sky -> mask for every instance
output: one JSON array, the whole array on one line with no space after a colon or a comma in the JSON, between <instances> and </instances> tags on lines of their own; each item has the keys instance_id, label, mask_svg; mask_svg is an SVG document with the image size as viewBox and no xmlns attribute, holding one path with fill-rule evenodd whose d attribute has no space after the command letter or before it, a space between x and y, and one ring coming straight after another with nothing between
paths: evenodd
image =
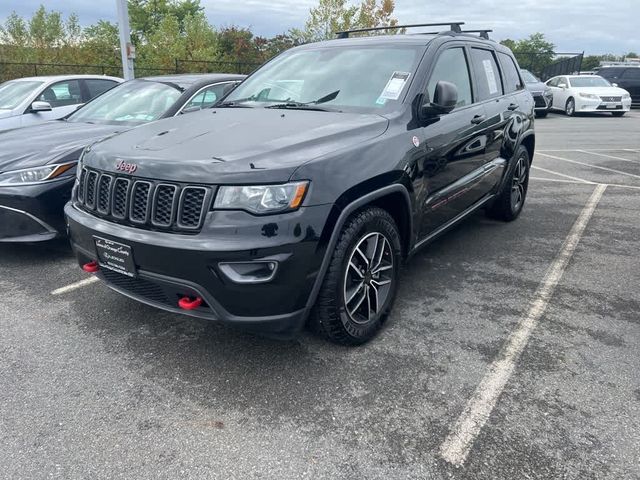
<instances>
[{"instance_id":1,"label":"sky","mask_svg":"<svg viewBox=\"0 0 640 480\"><path fill-rule=\"evenodd\" d=\"M415 0L396 0L395 16L402 23L413 23L447 21L464 21L468 29L493 28L492 37L498 40L507 38L518 39L523 38L534 32L543 32L556 46L556 52L583 52L590 54L640 52L640 34L637 29L640 16L640 0ZM291 28L303 26L310 8L317 4L317 0L200 0L206 15L214 26L234 25L250 27L256 35L269 36L285 32ZM75 11L83 25L89 25L100 19L116 21L115 0L0 0L0 22L14 10L19 14L28 17L43 3L47 8L57 10L67 15Z\"/></svg>"}]
</instances>

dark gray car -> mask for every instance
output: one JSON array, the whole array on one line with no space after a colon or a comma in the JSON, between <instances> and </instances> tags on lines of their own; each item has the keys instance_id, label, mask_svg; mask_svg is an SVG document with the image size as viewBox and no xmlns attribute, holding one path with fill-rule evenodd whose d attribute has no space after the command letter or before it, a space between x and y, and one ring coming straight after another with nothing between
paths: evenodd
<instances>
[{"instance_id":1,"label":"dark gray car","mask_svg":"<svg viewBox=\"0 0 640 480\"><path fill-rule=\"evenodd\" d=\"M535 113L537 117L546 117L551 108L553 100L553 95L551 89L543 82L526 69L522 69L521 71L523 79L524 79L526 88L531 93L534 98L535 106Z\"/></svg>"}]
</instances>

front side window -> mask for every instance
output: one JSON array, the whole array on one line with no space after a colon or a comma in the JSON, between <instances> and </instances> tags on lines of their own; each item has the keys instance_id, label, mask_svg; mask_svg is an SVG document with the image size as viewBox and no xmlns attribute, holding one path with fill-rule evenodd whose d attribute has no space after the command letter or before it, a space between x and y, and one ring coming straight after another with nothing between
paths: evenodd
<instances>
[{"instance_id":1,"label":"front side window","mask_svg":"<svg viewBox=\"0 0 640 480\"><path fill-rule=\"evenodd\" d=\"M518 72L518 69L512 58L509 55L498 52L498 56L504 73L504 81L505 93L511 93L522 89L523 87L522 81ZM528 74L532 77L534 75Z\"/></svg>"},{"instance_id":2,"label":"front side window","mask_svg":"<svg viewBox=\"0 0 640 480\"><path fill-rule=\"evenodd\" d=\"M412 46L392 47L394 46L367 46L311 48L286 52L261 68L236 88L224 102L242 103L252 107L262 107L289 102L304 103L330 110L374 112L401 103L412 80L424 47Z\"/></svg>"},{"instance_id":3,"label":"front side window","mask_svg":"<svg viewBox=\"0 0 640 480\"><path fill-rule=\"evenodd\" d=\"M527 70L520 70L522 77L527 84L540 82L540 80Z\"/></svg>"},{"instance_id":4,"label":"front side window","mask_svg":"<svg viewBox=\"0 0 640 480\"><path fill-rule=\"evenodd\" d=\"M134 80L119 85L88 103L68 117L66 121L120 125L138 125L161 118L163 114L173 106L182 93L179 89L168 84L153 81L141 80Z\"/></svg>"},{"instance_id":5,"label":"front side window","mask_svg":"<svg viewBox=\"0 0 640 480\"><path fill-rule=\"evenodd\" d=\"M633 67L635 68L630 68L623 72L622 78L627 79L633 79L640 80L640 67Z\"/></svg>"},{"instance_id":6,"label":"front side window","mask_svg":"<svg viewBox=\"0 0 640 480\"><path fill-rule=\"evenodd\" d=\"M0 84L0 110L4 109L11 110L19 105L31 95L36 93L35 90L44 83L40 81L9 81L4 83Z\"/></svg>"},{"instance_id":7,"label":"front side window","mask_svg":"<svg viewBox=\"0 0 640 480\"><path fill-rule=\"evenodd\" d=\"M559 77L554 77L556 78L553 78L547 82L547 85L551 87L557 87L559 83L560 79Z\"/></svg>"},{"instance_id":8,"label":"front side window","mask_svg":"<svg viewBox=\"0 0 640 480\"><path fill-rule=\"evenodd\" d=\"M471 48L471 54L474 67L477 89L477 100L481 101L501 96L503 93L499 69L492 51L478 48Z\"/></svg>"},{"instance_id":9,"label":"front side window","mask_svg":"<svg viewBox=\"0 0 640 480\"><path fill-rule=\"evenodd\" d=\"M465 53L462 47L446 49L438 58L435 65L427 86L427 92L430 100L433 102L436 85L438 81L446 81L455 84L458 90L458 100L457 107L473 104L470 75Z\"/></svg>"},{"instance_id":10,"label":"front side window","mask_svg":"<svg viewBox=\"0 0 640 480\"><path fill-rule=\"evenodd\" d=\"M56 83L48 87L39 95L38 100L46 102L50 104L52 108L74 105L83 103L79 81L77 80L70 80Z\"/></svg>"},{"instance_id":11,"label":"front side window","mask_svg":"<svg viewBox=\"0 0 640 480\"><path fill-rule=\"evenodd\" d=\"M85 83L89 92L89 100L99 95L119 84L116 82L111 80L101 79L86 79Z\"/></svg>"},{"instance_id":12,"label":"front side window","mask_svg":"<svg viewBox=\"0 0 640 480\"><path fill-rule=\"evenodd\" d=\"M209 86L197 93L192 99L187 102L183 108L183 111L191 111L211 107L235 86L237 82L228 82L224 83L221 83Z\"/></svg>"}]
</instances>

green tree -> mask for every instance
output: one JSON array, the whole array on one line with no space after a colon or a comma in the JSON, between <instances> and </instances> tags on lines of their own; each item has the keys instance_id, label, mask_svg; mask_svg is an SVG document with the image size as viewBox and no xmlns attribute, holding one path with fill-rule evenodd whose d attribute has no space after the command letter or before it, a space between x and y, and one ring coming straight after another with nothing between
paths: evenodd
<instances>
[{"instance_id":1,"label":"green tree","mask_svg":"<svg viewBox=\"0 0 640 480\"><path fill-rule=\"evenodd\" d=\"M515 41L510 39L503 40L501 43L511 49L515 55L521 67L529 70L536 74L540 74L545 67L553 63L555 55L554 51L555 45L546 39L543 33L538 32L531 35L527 38Z\"/></svg>"},{"instance_id":2,"label":"green tree","mask_svg":"<svg viewBox=\"0 0 640 480\"><path fill-rule=\"evenodd\" d=\"M180 32L185 32L185 20L189 17L193 17L203 13L204 9L200 4L200 0L129 0L128 7L132 39L137 45L148 42L153 34L160 29L165 18L170 16L176 18L178 25Z\"/></svg>"}]
</instances>

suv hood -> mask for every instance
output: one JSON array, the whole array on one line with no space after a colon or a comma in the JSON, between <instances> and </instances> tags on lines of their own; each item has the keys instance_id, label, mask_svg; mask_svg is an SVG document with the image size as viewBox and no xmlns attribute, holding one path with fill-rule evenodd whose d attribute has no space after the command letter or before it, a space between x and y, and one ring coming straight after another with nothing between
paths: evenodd
<instances>
[{"instance_id":1,"label":"suv hood","mask_svg":"<svg viewBox=\"0 0 640 480\"><path fill-rule=\"evenodd\" d=\"M77 160L83 148L92 142L122 130L122 127L82 123L76 123L61 121L53 121L32 126L0 132L0 172L41 166L61 160L68 161Z\"/></svg>"},{"instance_id":2,"label":"suv hood","mask_svg":"<svg viewBox=\"0 0 640 480\"><path fill-rule=\"evenodd\" d=\"M308 161L371 139L385 132L389 120L376 114L362 114L299 110L252 108L219 108L200 111L148 124L94 145L84 158L85 164L104 170L115 171L116 162L123 160L137 165L135 175L154 179L201 183L252 182L254 176L261 182L275 182L286 181L297 167Z\"/></svg>"},{"instance_id":3,"label":"suv hood","mask_svg":"<svg viewBox=\"0 0 640 480\"><path fill-rule=\"evenodd\" d=\"M575 90L586 93L599 95L600 96L621 96L628 92L622 88L616 87L574 87Z\"/></svg>"}]
</instances>

